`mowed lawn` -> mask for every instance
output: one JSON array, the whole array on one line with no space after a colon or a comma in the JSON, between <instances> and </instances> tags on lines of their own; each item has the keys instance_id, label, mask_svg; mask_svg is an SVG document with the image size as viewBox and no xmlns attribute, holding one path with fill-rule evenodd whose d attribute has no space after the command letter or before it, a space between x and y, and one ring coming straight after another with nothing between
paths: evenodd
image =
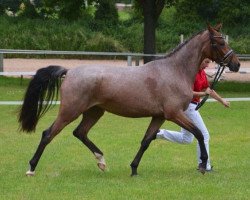
<instances>
[{"instance_id":1,"label":"mowed lawn","mask_svg":"<svg viewBox=\"0 0 250 200\"><path fill-rule=\"evenodd\" d=\"M35 151L40 140L42 131L51 125L57 114L58 106L56 106L45 115L38 124L36 132L31 134L17 132L18 124L16 118L17 106L0 105L0 199L214 199L250 199L250 154L250 122L250 102L231 102L231 109L226 109L218 103L207 103L200 110L211 134L210 151L214 172L203 175L196 170L196 140L190 145L180 145L161 140L153 141L143 157L138 169L139 176L135 177L130 177L131 170L129 166L140 146L140 142L149 123L150 118L136 119L125 118L106 113L89 133L89 137L104 153L107 164L107 170L103 173L97 168L95 159L91 152L78 140L71 134L79 122L79 119L68 126L48 145L38 164L35 177L26 177L25 173L28 168L28 163ZM20 100L24 87L16 85L17 89L12 90L7 83L5 87L0 86L1 100ZM179 130L177 126L170 122L165 122L163 128ZM238 93L236 97L245 96ZM230 97L235 96L230 93Z\"/></svg>"}]
</instances>

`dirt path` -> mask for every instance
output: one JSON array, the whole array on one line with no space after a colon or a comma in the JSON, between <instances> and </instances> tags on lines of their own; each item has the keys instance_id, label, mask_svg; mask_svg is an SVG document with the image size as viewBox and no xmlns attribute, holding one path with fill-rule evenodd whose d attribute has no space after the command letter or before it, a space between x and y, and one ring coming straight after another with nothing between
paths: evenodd
<instances>
[{"instance_id":1,"label":"dirt path","mask_svg":"<svg viewBox=\"0 0 250 200\"><path fill-rule=\"evenodd\" d=\"M102 65L123 66L127 66L127 61L125 60L87 60L65 59L4 59L4 71L9 72L24 72L35 71L40 68L50 65L59 65L63 66L67 68L73 68L77 66L84 65ZM241 73L223 73L223 77L222 75L223 80L238 81L250 82L250 61L241 61ZM211 75L214 73L215 69L215 64L211 63L207 71L208 74ZM244 68L247 73L244 73ZM142 62L141 60L140 65ZM133 64L134 66L134 61Z\"/></svg>"}]
</instances>

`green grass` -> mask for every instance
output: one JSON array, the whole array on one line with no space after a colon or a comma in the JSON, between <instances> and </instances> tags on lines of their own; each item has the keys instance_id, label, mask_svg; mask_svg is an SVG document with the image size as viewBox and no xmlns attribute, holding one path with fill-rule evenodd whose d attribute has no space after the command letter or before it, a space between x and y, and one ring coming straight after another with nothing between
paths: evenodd
<instances>
[{"instance_id":1,"label":"green grass","mask_svg":"<svg viewBox=\"0 0 250 200\"><path fill-rule=\"evenodd\" d=\"M17 101L22 100L24 93L30 80L28 79L23 79L21 83L21 78L10 78L2 76L0 78L0 89L1 93L0 97L0 101Z\"/></svg>"},{"instance_id":2,"label":"green grass","mask_svg":"<svg viewBox=\"0 0 250 200\"><path fill-rule=\"evenodd\" d=\"M41 137L41 132L49 126L54 120L58 110L57 105L40 120L35 134L24 134L17 131L18 125L16 119L17 106L0 106L0 167L0 199L105 199L233 199L248 199L250 195L250 178L249 171L250 161L249 157L250 147L250 125L248 121L250 117L250 102L231 102L231 109L226 109L218 103L206 103L200 111L206 123L211 135L210 150L212 162L216 171L203 175L196 171L196 141L189 145L180 145L160 140L153 141L149 148L145 153L138 169L139 176L131 178L130 164L139 148L140 142L149 123L150 118L136 119L125 118L106 113L91 130L89 136L93 141L104 153L108 168L104 173L98 170L95 159L88 149L84 146L71 133L79 122L79 119L68 126L47 147L37 167L35 177L26 177L25 173L28 168L28 163L37 147ZM25 85L19 87L19 81L9 79L4 81L0 80L1 85L9 81L9 86L0 87L1 98L6 101L4 91L13 90L12 100L19 100L21 91L24 91ZM169 122L165 122L162 128L179 130L177 126ZM244 93L237 93L240 97ZM13 89L16 84L17 90Z\"/></svg>"}]
</instances>

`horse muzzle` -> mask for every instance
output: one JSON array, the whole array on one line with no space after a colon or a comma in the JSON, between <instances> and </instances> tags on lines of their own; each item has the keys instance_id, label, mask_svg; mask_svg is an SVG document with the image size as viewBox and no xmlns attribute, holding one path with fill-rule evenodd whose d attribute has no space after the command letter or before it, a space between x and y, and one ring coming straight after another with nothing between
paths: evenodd
<instances>
[{"instance_id":1,"label":"horse muzzle","mask_svg":"<svg viewBox=\"0 0 250 200\"><path fill-rule=\"evenodd\" d=\"M240 67L240 62L234 62L231 60L227 65L230 71L237 72L239 71Z\"/></svg>"}]
</instances>

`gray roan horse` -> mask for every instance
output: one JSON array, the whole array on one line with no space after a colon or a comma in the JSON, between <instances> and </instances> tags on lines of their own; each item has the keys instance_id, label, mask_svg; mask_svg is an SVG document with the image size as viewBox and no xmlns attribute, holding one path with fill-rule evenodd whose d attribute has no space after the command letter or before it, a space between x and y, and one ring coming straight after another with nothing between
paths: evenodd
<instances>
[{"instance_id":1,"label":"gray roan horse","mask_svg":"<svg viewBox=\"0 0 250 200\"><path fill-rule=\"evenodd\" d=\"M144 117L153 117L141 143L139 150L131 164L132 176L137 174L137 170L140 160L161 126L165 120L169 120L192 132L199 142L202 162L199 167L200 172L204 175L208 156L205 148L203 136L200 130L185 116L184 112L192 98L192 86L194 82L195 76L203 59L208 58L218 63L222 62L229 67L230 70L237 72L240 66L239 60L225 41L220 31L221 23L213 27L208 25L206 30L200 32L179 46L163 58L148 63L140 67L115 67L95 66L79 67L69 70L59 66L50 66L38 70L28 87L24 98L24 102L21 108L19 116L19 121L21 130L29 132L34 131L41 116L47 111L51 104L52 100L57 94L60 87L60 98L61 102L58 115L53 123L47 130L43 131L42 137L39 145L33 157L29 162L30 168L26 174L30 176L34 175L37 164L45 148L60 131L67 125L82 115L82 119L77 128L73 131L73 135L89 148L96 158L98 166L101 170L105 170L106 163L102 152L88 137L88 132L103 115L105 111L122 116L135 118ZM60 83L62 76L65 76L64 80Z\"/></svg>"}]
</instances>

